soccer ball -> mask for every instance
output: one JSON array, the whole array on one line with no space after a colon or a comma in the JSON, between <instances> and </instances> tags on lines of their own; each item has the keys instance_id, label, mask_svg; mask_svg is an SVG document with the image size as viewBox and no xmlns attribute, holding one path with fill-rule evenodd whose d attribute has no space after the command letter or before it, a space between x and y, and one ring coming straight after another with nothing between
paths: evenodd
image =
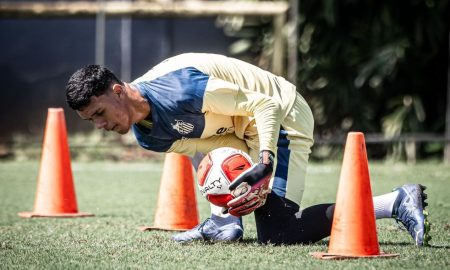
<instances>
[{"instance_id":1,"label":"soccer ball","mask_svg":"<svg viewBox=\"0 0 450 270\"><path fill-rule=\"evenodd\" d=\"M215 205L222 207L227 207L227 203L234 198L228 187L240 174L252 166L252 161L249 155L242 151L231 147L222 147L209 152L207 156L205 156L199 165L197 172L198 184L201 193L207 200Z\"/></svg>"}]
</instances>

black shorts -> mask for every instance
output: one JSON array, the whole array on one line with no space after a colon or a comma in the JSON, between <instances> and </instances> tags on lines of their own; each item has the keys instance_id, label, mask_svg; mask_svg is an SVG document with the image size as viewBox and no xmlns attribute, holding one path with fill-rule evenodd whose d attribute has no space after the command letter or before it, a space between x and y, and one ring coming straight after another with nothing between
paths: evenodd
<instances>
[{"instance_id":1,"label":"black shorts","mask_svg":"<svg viewBox=\"0 0 450 270\"><path fill-rule=\"evenodd\" d=\"M269 194L265 205L259 208L255 212L255 217L258 237L258 241L262 243L285 244L303 244L316 242L330 235L332 222L332 218L334 210L334 204L325 204L315 205L299 211L299 205L289 200L272 193Z\"/></svg>"}]
</instances>

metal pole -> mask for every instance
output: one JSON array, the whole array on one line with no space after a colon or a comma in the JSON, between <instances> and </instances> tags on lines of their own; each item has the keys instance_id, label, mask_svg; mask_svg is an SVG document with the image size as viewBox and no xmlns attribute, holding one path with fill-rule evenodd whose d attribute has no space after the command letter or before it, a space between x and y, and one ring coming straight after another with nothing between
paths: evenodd
<instances>
[{"instance_id":1,"label":"metal pole","mask_svg":"<svg viewBox=\"0 0 450 270\"><path fill-rule=\"evenodd\" d=\"M121 21L121 79L126 82L131 82L131 62L132 54L131 50L132 40L131 38L132 22L131 18L128 16L124 16Z\"/></svg>"},{"instance_id":2,"label":"metal pole","mask_svg":"<svg viewBox=\"0 0 450 270\"><path fill-rule=\"evenodd\" d=\"M446 115L445 135L446 141L444 151L444 162L448 164L450 164L450 28L449 30L449 53L448 57L449 59L448 64L447 85L447 94Z\"/></svg>"},{"instance_id":3,"label":"metal pole","mask_svg":"<svg viewBox=\"0 0 450 270\"><path fill-rule=\"evenodd\" d=\"M286 17L284 13L279 15L275 16L273 21L274 25L274 41L272 61L272 71L274 74L284 76L284 68L285 48L283 30L283 26L285 25Z\"/></svg>"},{"instance_id":4,"label":"metal pole","mask_svg":"<svg viewBox=\"0 0 450 270\"><path fill-rule=\"evenodd\" d=\"M287 42L288 43L287 50L288 50L287 55L287 79L296 86L297 84L297 77L298 45L298 24L299 0L290 0L289 18L289 22Z\"/></svg>"},{"instance_id":5,"label":"metal pole","mask_svg":"<svg viewBox=\"0 0 450 270\"><path fill-rule=\"evenodd\" d=\"M99 4L99 8L96 15L96 22L95 43L95 63L99 65L104 65L105 63L105 22L106 18L105 17L104 7L105 5L104 0L97 0Z\"/></svg>"},{"instance_id":6,"label":"metal pole","mask_svg":"<svg viewBox=\"0 0 450 270\"><path fill-rule=\"evenodd\" d=\"M162 38L161 39L162 55L161 55L163 59L173 56L174 50L174 19L172 18L167 18L164 23L164 34Z\"/></svg>"}]
</instances>

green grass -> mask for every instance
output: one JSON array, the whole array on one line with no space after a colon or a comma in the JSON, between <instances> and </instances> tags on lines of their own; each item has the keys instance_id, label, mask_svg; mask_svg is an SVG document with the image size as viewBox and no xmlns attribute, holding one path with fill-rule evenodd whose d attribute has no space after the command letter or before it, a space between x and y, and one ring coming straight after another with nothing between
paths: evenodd
<instances>
[{"instance_id":1,"label":"green grass","mask_svg":"<svg viewBox=\"0 0 450 270\"><path fill-rule=\"evenodd\" d=\"M2 162L0 168L0 269L52 269L81 268L85 269L124 268L175 269L364 269L450 269L450 167L433 163L424 163L416 165L374 163L370 165L373 195L389 192L392 188L408 182L419 182L428 186L430 220L432 224L432 246L420 249L413 246L411 237L404 231L399 230L393 220L377 220L378 234L381 250L390 253L399 253L400 257L393 259L369 259L334 261L321 261L308 256L309 252L327 250L327 240L312 245L274 246L256 244L256 228L251 217L246 217L244 221L246 230L244 241L240 243L194 243L180 246L169 239L172 232L157 231L139 232L138 227L144 225L152 225L161 174L161 164L143 163L72 163L79 211L94 213L96 217L73 219L54 219L44 218L24 219L17 217L17 212L33 210L36 182L39 166L38 162ZM340 163L325 164L310 164L307 186L302 207L318 203L334 201L339 177ZM198 196L197 201L202 221L209 215L209 206L205 200Z\"/></svg>"}]
</instances>

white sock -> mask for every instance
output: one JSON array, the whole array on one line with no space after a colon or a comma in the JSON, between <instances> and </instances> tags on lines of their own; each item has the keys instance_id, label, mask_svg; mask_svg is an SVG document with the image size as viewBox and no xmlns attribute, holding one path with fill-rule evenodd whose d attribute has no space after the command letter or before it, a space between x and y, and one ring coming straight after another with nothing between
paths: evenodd
<instances>
[{"instance_id":1,"label":"white sock","mask_svg":"<svg viewBox=\"0 0 450 270\"><path fill-rule=\"evenodd\" d=\"M223 207L220 207L215 205L211 203L210 202L211 214L213 214L219 217L226 218L230 216L230 214L226 213L228 214L225 214L221 213L223 212Z\"/></svg>"},{"instance_id":2,"label":"white sock","mask_svg":"<svg viewBox=\"0 0 450 270\"><path fill-rule=\"evenodd\" d=\"M398 197L399 191L398 190L382 195L374 197L373 196L373 201L376 219L387 218L391 218L392 216L393 206L397 197Z\"/></svg>"}]
</instances>

